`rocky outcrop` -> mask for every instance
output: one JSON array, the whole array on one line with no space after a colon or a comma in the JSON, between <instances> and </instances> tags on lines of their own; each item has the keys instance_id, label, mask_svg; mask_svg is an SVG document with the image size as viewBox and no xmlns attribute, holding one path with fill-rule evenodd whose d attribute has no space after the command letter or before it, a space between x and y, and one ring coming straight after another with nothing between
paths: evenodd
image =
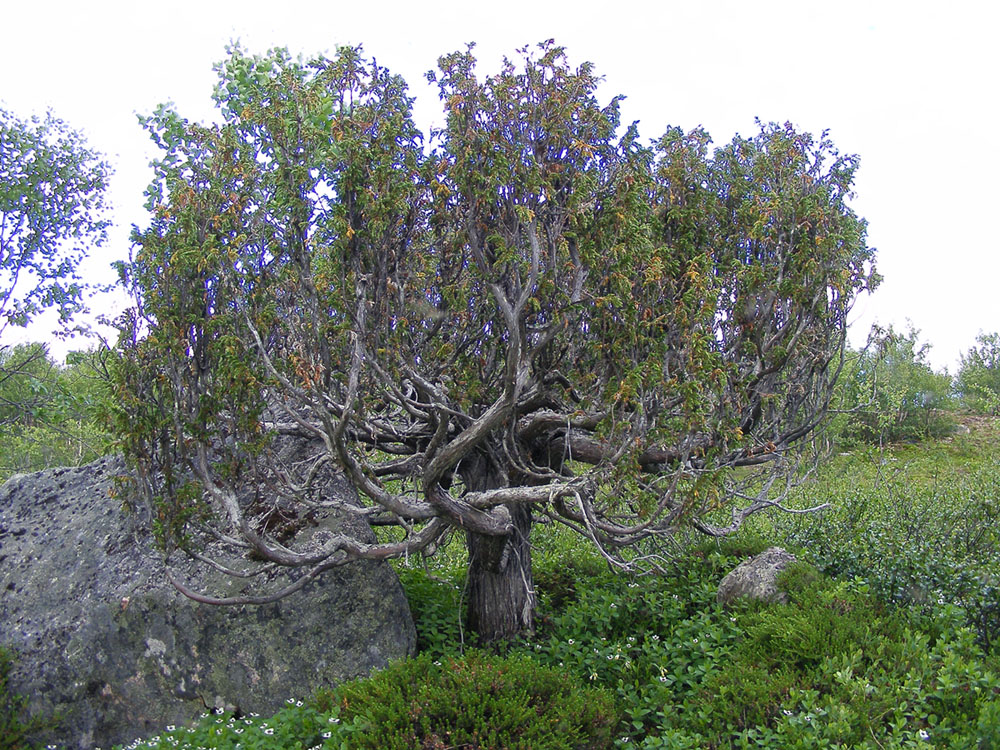
<instances>
[{"instance_id":1,"label":"rocky outcrop","mask_svg":"<svg viewBox=\"0 0 1000 750\"><path fill-rule=\"evenodd\" d=\"M356 562L327 572L304 589L273 604L250 607L222 607L199 604L179 594L164 578L164 567L142 519L109 494L113 477L124 471L121 459L107 458L81 468L53 470L10 478L0 491L0 642L19 654L12 681L14 690L29 697L31 711L61 717L58 731L38 739L74 748L105 747L155 733L170 724L182 724L215 707L266 714L275 712L287 698L306 696L318 687L363 674L413 652L415 636L408 606L393 570L384 563ZM240 581L197 565L183 571L200 589L224 595L239 591ZM319 516L313 529L346 528L363 540L373 534L363 521L332 516ZM343 484L329 491L349 492Z\"/></svg>"},{"instance_id":2,"label":"rocky outcrop","mask_svg":"<svg viewBox=\"0 0 1000 750\"><path fill-rule=\"evenodd\" d=\"M771 547L753 558L742 563L722 579L717 595L717 601L724 605L728 605L738 598L745 597L770 602L787 603L787 596L777 587L777 578L780 572L797 559L780 547Z\"/></svg>"}]
</instances>

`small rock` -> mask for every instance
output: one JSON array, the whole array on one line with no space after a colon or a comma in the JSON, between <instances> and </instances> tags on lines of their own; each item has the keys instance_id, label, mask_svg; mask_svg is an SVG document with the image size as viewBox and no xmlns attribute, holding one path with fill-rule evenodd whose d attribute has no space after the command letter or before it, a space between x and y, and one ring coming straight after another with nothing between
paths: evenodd
<instances>
[{"instance_id":1,"label":"small rock","mask_svg":"<svg viewBox=\"0 0 1000 750\"><path fill-rule=\"evenodd\" d=\"M739 597L746 597L767 602L780 603L787 603L787 596L777 587L777 576L791 563L797 559L780 547L771 547L750 560L744 562L724 577L719 587L717 601L726 607Z\"/></svg>"}]
</instances>

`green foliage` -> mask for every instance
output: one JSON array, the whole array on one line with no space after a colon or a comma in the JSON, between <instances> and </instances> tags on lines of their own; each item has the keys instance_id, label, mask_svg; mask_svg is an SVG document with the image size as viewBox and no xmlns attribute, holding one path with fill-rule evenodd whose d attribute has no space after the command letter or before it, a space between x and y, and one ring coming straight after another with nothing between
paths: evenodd
<instances>
[{"instance_id":1,"label":"green foliage","mask_svg":"<svg viewBox=\"0 0 1000 750\"><path fill-rule=\"evenodd\" d=\"M821 472L817 480L800 488L800 501L804 506L830 502L833 508L813 518L777 516L766 523L786 546L803 549L809 560L830 575L862 578L885 600L932 610L945 604L959 606L984 646L992 647L1000 637L1000 535L997 531L1000 518L1000 467L995 456L996 427L980 426L982 433L955 437L946 443L927 443L890 452L860 451L850 457L842 457Z\"/></svg>"},{"instance_id":2,"label":"green foliage","mask_svg":"<svg viewBox=\"0 0 1000 750\"><path fill-rule=\"evenodd\" d=\"M731 669L714 677L705 688L709 692L717 691L730 696L729 705L735 716L751 716L752 720L735 724L741 728L750 727L777 716L782 699L794 688L812 687L816 670L832 659L837 660L859 652L877 654L887 660L896 658L896 650L893 645L904 639L903 625L887 614L880 603L847 583L834 584L811 573L799 572L793 582L785 576L784 587L791 583L794 589L791 604L750 608L744 614L744 635ZM730 689L729 677L746 671L756 676L743 682L750 690L745 694ZM761 701L760 691L770 691L772 701Z\"/></svg>"},{"instance_id":3,"label":"green foliage","mask_svg":"<svg viewBox=\"0 0 1000 750\"><path fill-rule=\"evenodd\" d=\"M109 222L105 217L104 195L110 170L97 154L88 149L82 136L52 115L24 122L0 107L0 335L8 325L24 326L44 309L55 308L64 323L81 308L87 287L78 276L77 267L86 253L104 243Z\"/></svg>"},{"instance_id":4,"label":"green foliage","mask_svg":"<svg viewBox=\"0 0 1000 750\"><path fill-rule=\"evenodd\" d=\"M432 655L436 658L461 650L465 641L464 624L463 590L464 576L453 574L446 578L436 576L421 568L398 567L397 571L407 596L417 633L417 648L420 653Z\"/></svg>"},{"instance_id":5,"label":"green foliage","mask_svg":"<svg viewBox=\"0 0 1000 750\"><path fill-rule=\"evenodd\" d=\"M50 722L43 717L34 716L26 717L27 698L12 691L9 680L14 661L14 655L4 647L0 646L0 750L30 750L37 746L28 739L31 735L49 726Z\"/></svg>"},{"instance_id":6,"label":"green foliage","mask_svg":"<svg viewBox=\"0 0 1000 750\"><path fill-rule=\"evenodd\" d=\"M788 606L743 605L726 612L713 602L718 579L742 559L701 548L681 563L674 580L607 581L590 589L564 611L553 616L549 638L526 646L536 658L615 690L625 718L617 732L622 747L675 748L824 747L846 746L864 748L920 746L923 731L937 746L970 747L1000 690L997 674L985 668L986 656L954 611L932 620L887 606L862 581L832 581L805 564L789 571L781 581L792 597Z\"/></svg>"},{"instance_id":7,"label":"green foliage","mask_svg":"<svg viewBox=\"0 0 1000 750\"><path fill-rule=\"evenodd\" d=\"M847 351L844 369L839 380L834 407L840 414L833 430L843 446L861 442L878 444L943 436L952 431L955 425L951 377L946 373L935 373L926 360L930 344L920 344L918 332L912 328L904 335L890 329L884 332L878 331L867 347L860 351Z\"/></svg>"},{"instance_id":8,"label":"green foliage","mask_svg":"<svg viewBox=\"0 0 1000 750\"><path fill-rule=\"evenodd\" d=\"M977 731L978 741L976 747L980 750L988 750L992 748L1000 747L1000 699L983 703L980 709L977 725Z\"/></svg>"},{"instance_id":9,"label":"green foliage","mask_svg":"<svg viewBox=\"0 0 1000 750\"><path fill-rule=\"evenodd\" d=\"M557 555L551 552L536 562L533 568L533 579L540 598L540 607L542 612L559 612L577 600L590 585L600 585L600 581L609 577L608 565L592 551L570 547ZM562 539L572 538L563 533Z\"/></svg>"},{"instance_id":10,"label":"green foliage","mask_svg":"<svg viewBox=\"0 0 1000 750\"><path fill-rule=\"evenodd\" d=\"M956 380L956 387L963 406L976 413L983 414L1000 415L1000 333L985 334L981 332L977 338L977 345L961 356L960 368Z\"/></svg>"},{"instance_id":11,"label":"green foliage","mask_svg":"<svg viewBox=\"0 0 1000 750\"><path fill-rule=\"evenodd\" d=\"M611 731L618 720L612 699L598 689L584 686L557 670L543 667L523 654L502 658L474 651L459 657L436 661L427 655L393 665L369 679L346 684L318 695L316 702L321 711L339 712L340 721L356 727L349 748L380 750L408 750L415 747L522 748L598 749L610 747Z\"/></svg>"},{"instance_id":12,"label":"green foliage","mask_svg":"<svg viewBox=\"0 0 1000 750\"><path fill-rule=\"evenodd\" d=\"M116 745L114 750L136 750L140 748L156 748L160 750L300 750L325 748L340 750L347 747L336 736L339 732L336 717L324 715L300 700L289 699L285 707L272 716L263 718L256 714L239 717L230 712L220 711L202 714L200 721L189 727L167 726L164 732L147 739L137 739L127 745Z\"/></svg>"},{"instance_id":13,"label":"green foliage","mask_svg":"<svg viewBox=\"0 0 1000 750\"><path fill-rule=\"evenodd\" d=\"M611 731L618 719L612 699L598 688L581 685L559 671L542 667L524 655L504 658L473 651L462 657L435 660L429 655L393 664L368 679L356 680L318 693L309 701L288 700L286 707L272 717L238 716L225 712L206 714L192 727L167 727L165 732L146 740L138 739L125 748L239 750L395 750L463 748L478 750L505 748L527 750L600 750L611 747Z\"/></svg>"},{"instance_id":14,"label":"green foliage","mask_svg":"<svg viewBox=\"0 0 1000 750\"><path fill-rule=\"evenodd\" d=\"M539 633L514 645L506 659L474 652L462 660L455 637L418 636L431 649L413 662L397 664L373 678L319 693L315 701L265 720L273 736L248 727L265 721L255 717L228 722L248 729L224 743L202 733L203 747L279 747L268 742L283 731L287 747L392 747L452 747L480 718L479 738L508 725L498 717L510 717L531 748L565 747L565 735L549 736L550 723L525 713L524 692L508 686L530 686L526 692L548 695L559 716L574 718L586 738L595 721L594 713L581 713L575 698L554 698L553 684L598 686L615 701L614 711L600 697L586 693L587 710L598 711L600 733L617 747L653 750L848 747L865 750L935 747L960 749L993 747L1000 701L999 662L983 651L959 606L937 604L901 606L881 596L879 587L859 578L831 579L804 562L790 567L779 580L791 599L788 605L740 604L727 611L715 604L717 585L723 575L763 546L760 532L753 528L731 540L693 544L658 576L635 578L610 574L602 559L570 533L546 527L536 540L539 597L542 602ZM419 629L457 622L456 582L415 570L403 575ZM847 486L865 482L865 463L831 467ZM225 732L226 720L208 716L194 732ZM874 537L871 559L893 556ZM911 474L914 485L930 482L924 466ZM176 745L163 736L151 746L165 749ZM927 525L924 533L941 536L942 527ZM420 592L431 583L441 588L433 595ZM826 520L808 516L795 525ZM843 492L843 486L831 483L830 493ZM172 734L183 744L185 729ZM521 745L497 741L489 747ZM450 739L437 729L451 728ZM951 445L958 456L966 449Z\"/></svg>"},{"instance_id":15,"label":"green foliage","mask_svg":"<svg viewBox=\"0 0 1000 750\"><path fill-rule=\"evenodd\" d=\"M983 422L969 435L837 458L799 489L803 505L830 501L835 507L821 515L758 517L731 539L691 542L670 562L661 560L664 574L636 578L613 574L599 554L576 535L553 525L540 526L535 533L536 585L541 604L538 633L509 647L515 684L531 684L532 664L555 670L570 684L600 687L614 700L618 723L608 727L615 748L743 750L766 748L897 750L932 747L983 750L997 746L1000 723L1000 653L977 618L998 601L990 582L1000 558L996 536L1000 473L994 450L1000 425ZM227 723L248 729L218 744L210 732L225 732L226 718L208 717L194 730L177 730L149 745L165 750L194 732L204 747L278 747L266 743L283 731L288 747L364 748L375 725L415 729L427 710L414 711L415 695L450 717L445 695L460 695L479 717L497 696L491 693L493 669L505 669L506 660L477 653L459 670L461 646L453 628L460 618L459 563L451 546L422 569L403 569L403 580L420 630L444 628L445 637L422 631L418 638L428 649L413 667L398 663L374 686L363 680L265 720L253 716ZM787 605L738 604L727 611L716 604L717 583L738 563L776 542L794 550L802 561L787 568L778 581L790 598ZM450 671L462 672L462 685L441 682ZM266 722L273 736L248 728ZM400 746L421 747L411 733ZM557 746L536 738L534 747ZM521 703L505 708L514 715Z\"/></svg>"},{"instance_id":16,"label":"green foliage","mask_svg":"<svg viewBox=\"0 0 1000 750\"><path fill-rule=\"evenodd\" d=\"M17 472L29 472L57 466L78 465L91 461L106 451L111 439L102 427L102 415L106 408L108 395L106 374L103 370L102 355L98 352L76 352L69 355L65 367L55 363L41 343L13 347L0 351L0 481Z\"/></svg>"}]
</instances>

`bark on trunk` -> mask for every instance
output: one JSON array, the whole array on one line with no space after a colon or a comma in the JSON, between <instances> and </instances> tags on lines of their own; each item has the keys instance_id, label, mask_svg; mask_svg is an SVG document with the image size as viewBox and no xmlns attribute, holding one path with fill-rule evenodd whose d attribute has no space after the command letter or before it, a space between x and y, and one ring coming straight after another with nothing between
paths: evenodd
<instances>
[{"instance_id":1,"label":"bark on trunk","mask_svg":"<svg viewBox=\"0 0 1000 750\"><path fill-rule=\"evenodd\" d=\"M477 634L480 644L502 640L511 640L519 635L532 633L536 600L532 578L529 537L532 520L530 507L510 504L509 508L514 524L513 532L505 536L490 536L467 532L467 543L469 555L468 584L468 628Z\"/></svg>"}]
</instances>

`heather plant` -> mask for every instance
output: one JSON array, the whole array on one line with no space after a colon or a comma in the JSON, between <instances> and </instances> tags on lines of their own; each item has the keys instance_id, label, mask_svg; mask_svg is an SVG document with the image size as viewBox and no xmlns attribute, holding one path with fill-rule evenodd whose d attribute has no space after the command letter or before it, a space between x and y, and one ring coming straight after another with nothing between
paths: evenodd
<instances>
[{"instance_id":1,"label":"heather plant","mask_svg":"<svg viewBox=\"0 0 1000 750\"><path fill-rule=\"evenodd\" d=\"M457 747L476 749L500 748L597 750L611 746L611 733L617 722L616 703L598 687L580 683L561 671L542 666L524 654L504 658L473 650L461 657L448 657L438 660L426 655L393 665L369 679L352 682L318 694L315 705L357 728L348 747L375 750L407 750L418 747L436 748Z\"/></svg>"}]
</instances>

